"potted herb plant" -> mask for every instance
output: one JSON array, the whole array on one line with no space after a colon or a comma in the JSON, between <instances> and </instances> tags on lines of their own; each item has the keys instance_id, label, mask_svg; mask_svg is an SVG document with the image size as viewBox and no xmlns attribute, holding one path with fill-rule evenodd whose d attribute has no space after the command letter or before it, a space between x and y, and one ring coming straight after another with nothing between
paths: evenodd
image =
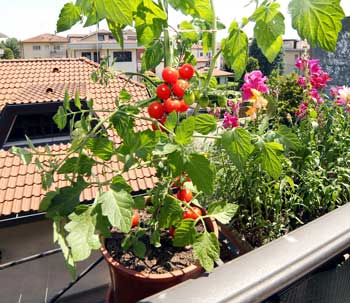
<instances>
[{"instance_id":1,"label":"potted herb plant","mask_svg":"<svg viewBox=\"0 0 350 303\"><path fill-rule=\"evenodd\" d=\"M84 18L87 26L105 19L116 40L123 46L123 30L127 25L135 27L139 43L145 46L146 50L142 60L142 71L152 70L164 60L165 66L162 73L163 83L153 86L154 82L144 73L136 74L152 86L150 99L130 103L131 96L126 89L121 89L114 110L103 110L103 115L96 117L100 113L93 108L93 100L87 101L87 107L83 107L78 95L75 96L73 109L68 94L54 118L59 128L63 129L71 116L80 118L70 125L72 136L71 146L60 159L48 149L44 150L36 148L28 139L29 149L13 148L13 152L18 154L25 162L36 161L39 169L43 169L43 187L49 189L57 175L63 175L71 185L48 191L40 206L54 222L54 235L64 254L68 268L74 273L75 262L86 259L93 249L100 249L109 263L114 291L109 297L110 301L132 302L188 278L195 277L204 270L211 271L219 254L219 244L214 219L226 224L237 211L237 206L218 197L209 202L205 210L199 203L197 198L213 193L216 172L206 153L193 151L190 145L193 139L214 141L243 173L248 156L254 153L262 170L273 178L278 178L282 171L281 160L287 144L285 138L292 136L289 130L279 133L274 137L254 137L240 125L239 119L232 114L225 115L223 127L214 115L197 113L202 109L215 104L226 105L221 92L216 92L216 82L212 75L217 61L221 54L234 71L237 79L244 73L247 59L248 38L242 29L249 22L255 23L254 35L260 48L270 61L279 53L284 29L284 18L276 1L255 1L256 7L250 18L244 18L241 24L234 20L228 30L228 37L221 41L221 48L217 49L216 32L224 27L215 14L214 0L110 1L79 1L68 3L62 8L57 25L58 31L65 31ZM300 25L312 13L320 14L314 6L306 7L298 0L291 0L290 5L294 26L302 36L329 49L334 48L339 24L344 14L338 4L322 5L324 12L337 8L337 13L333 17L333 27L322 17L311 21L315 24L327 23L328 31L335 34L318 37ZM157 279L150 273L137 273L141 262L151 262L147 267L152 268L154 260L149 257L152 252L170 248L171 257L176 252L190 252L193 263L174 271L169 263L161 269L169 272L158 274ZM148 193L150 199L132 196L130 187L122 176L125 171L145 166L152 167L156 172L158 183ZM247 87L250 103L247 114L253 122L266 110L268 102L264 95L269 92L254 86L255 80L251 78L251 86ZM212 53L211 63L207 73L201 75L194 70L195 59L191 52L192 45L200 41L205 50ZM191 21L182 21L173 38L169 32L168 13L169 6L191 17ZM92 168L99 166L110 169L108 163L113 157L122 163L120 170L111 170L112 176L101 181L93 179ZM92 205L80 205L79 197L83 190L94 185L100 189ZM112 76L104 61L92 76L94 80L106 86ZM149 129L135 133L133 127L140 120L149 123ZM110 134L116 134L123 140L119 145L111 140ZM145 282L145 288L141 294L135 294L141 280ZM254 77L261 83L266 82L262 75L256 73ZM127 283L133 283L133 288L122 294ZM193 106L192 114L185 115L189 106ZM40 164L44 156L47 162L45 168ZM125 73L132 77L136 73Z\"/></svg>"}]
</instances>

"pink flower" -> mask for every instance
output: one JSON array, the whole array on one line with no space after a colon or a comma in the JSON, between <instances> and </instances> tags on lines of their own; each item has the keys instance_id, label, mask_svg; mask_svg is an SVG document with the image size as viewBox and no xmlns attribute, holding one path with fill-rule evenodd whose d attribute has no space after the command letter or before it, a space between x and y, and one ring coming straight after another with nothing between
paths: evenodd
<instances>
[{"instance_id":1,"label":"pink flower","mask_svg":"<svg viewBox=\"0 0 350 303\"><path fill-rule=\"evenodd\" d=\"M267 77L263 75L261 71L257 70L248 73L244 76L244 80L245 82L242 87L243 94L242 95L243 100L250 100L254 95L250 89L254 89L262 93L269 93L269 91L268 86L264 83L267 81Z\"/></svg>"},{"instance_id":2,"label":"pink flower","mask_svg":"<svg viewBox=\"0 0 350 303\"><path fill-rule=\"evenodd\" d=\"M299 107L295 114L297 116L297 120L299 121L303 119L307 114L308 107L308 103L306 102L302 102Z\"/></svg>"},{"instance_id":3,"label":"pink flower","mask_svg":"<svg viewBox=\"0 0 350 303\"><path fill-rule=\"evenodd\" d=\"M310 78L310 82L313 88L319 89L323 89L327 84L327 82L331 81L333 79L329 77L328 73L321 71L318 72L313 74L312 74Z\"/></svg>"},{"instance_id":4,"label":"pink flower","mask_svg":"<svg viewBox=\"0 0 350 303\"><path fill-rule=\"evenodd\" d=\"M314 88L312 88L308 93L309 95L313 100L315 102L318 104L324 103L323 102L323 100L319 94L318 90Z\"/></svg>"},{"instance_id":5,"label":"pink flower","mask_svg":"<svg viewBox=\"0 0 350 303\"><path fill-rule=\"evenodd\" d=\"M305 58L299 58L301 57L297 58L295 65L296 67L302 71L304 71L306 68L308 64L308 60Z\"/></svg>"},{"instance_id":6,"label":"pink flower","mask_svg":"<svg viewBox=\"0 0 350 303\"><path fill-rule=\"evenodd\" d=\"M306 81L305 77L301 76L300 76L297 81L297 82L301 87L306 88Z\"/></svg>"},{"instance_id":7,"label":"pink flower","mask_svg":"<svg viewBox=\"0 0 350 303\"><path fill-rule=\"evenodd\" d=\"M309 71L311 74L318 73L321 71L321 67L318 65L320 61L320 59L311 59L309 60L308 61L308 65Z\"/></svg>"},{"instance_id":8,"label":"pink flower","mask_svg":"<svg viewBox=\"0 0 350 303\"><path fill-rule=\"evenodd\" d=\"M237 116L234 116L227 112L224 113L223 127L226 128L234 128L239 126L239 120Z\"/></svg>"}]
</instances>

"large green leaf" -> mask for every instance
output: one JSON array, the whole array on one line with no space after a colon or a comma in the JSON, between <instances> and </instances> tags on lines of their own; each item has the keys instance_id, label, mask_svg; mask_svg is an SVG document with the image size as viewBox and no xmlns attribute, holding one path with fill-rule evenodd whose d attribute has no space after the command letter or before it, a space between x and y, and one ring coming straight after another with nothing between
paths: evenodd
<instances>
[{"instance_id":1,"label":"large green leaf","mask_svg":"<svg viewBox=\"0 0 350 303\"><path fill-rule=\"evenodd\" d=\"M231 25L229 31L229 37L222 40L221 45L222 43L222 53L226 63L231 66L235 73L235 78L239 80L245 71L248 57L248 39L245 33L238 27L238 24L235 20Z\"/></svg>"},{"instance_id":2,"label":"large green leaf","mask_svg":"<svg viewBox=\"0 0 350 303\"><path fill-rule=\"evenodd\" d=\"M110 117L110 121L113 125L118 134L119 135L124 139L125 137L131 133L133 133L133 129L135 125L135 122L133 118L126 114L122 112L119 111Z\"/></svg>"},{"instance_id":3,"label":"large green leaf","mask_svg":"<svg viewBox=\"0 0 350 303\"><path fill-rule=\"evenodd\" d=\"M57 29L57 32L60 32L65 31L69 29L75 24L79 21L81 20L81 7L77 6L72 3L66 3L63 8L62 8L56 25Z\"/></svg>"},{"instance_id":4,"label":"large green leaf","mask_svg":"<svg viewBox=\"0 0 350 303\"><path fill-rule=\"evenodd\" d=\"M155 40L145 51L142 57L142 71L152 70L153 69L160 64L163 59L164 55L164 51L163 42L160 40Z\"/></svg>"},{"instance_id":5,"label":"large green leaf","mask_svg":"<svg viewBox=\"0 0 350 303\"><path fill-rule=\"evenodd\" d=\"M283 44L282 34L283 35L285 31L284 17L281 13L277 13L270 21L261 20L257 21L254 30L254 35L256 39L258 45L261 50L270 63L272 63L280 51Z\"/></svg>"},{"instance_id":6,"label":"large green leaf","mask_svg":"<svg viewBox=\"0 0 350 303\"><path fill-rule=\"evenodd\" d=\"M205 135L208 134L213 131L216 130L217 125L217 121L215 117L212 115L206 114L202 114L195 117L195 131Z\"/></svg>"},{"instance_id":7,"label":"large green leaf","mask_svg":"<svg viewBox=\"0 0 350 303\"><path fill-rule=\"evenodd\" d=\"M262 167L272 178L277 179L281 175L282 171L282 156L280 155L283 150L283 146L279 143L275 142L265 142L262 147L261 152L261 163Z\"/></svg>"},{"instance_id":8,"label":"large green leaf","mask_svg":"<svg viewBox=\"0 0 350 303\"><path fill-rule=\"evenodd\" d=\"M195 128L195 118L191 117L188 118L183 120L177 128L176 131L176 135L174 139L178 144L185 145L189 144L191 142L193 133Z\"/></svg>"},{"instance_id":9,"label":"large green leaf","mask_svg":"<svg viewBox=\"0 0 350 303\"><path fill-rule=\"evenodd\" d=\"M99 248L101 244L99 240L99 235L95 234L96 216L91 216L91 210L89 207L87 210L79 214L73 213L69 216L70 222L64 226L68 233L67 242L71 248L72 256L74 261L81 261L86 259L91 255L91 250Z\"/></svg>"},{"instance_id":10,"label":"large green leaf","mask_svg":"<svg viewBox=\"0 0 350 303\"><path fill-rule=\"evenodd\" d=\"M145 131L137 133L139 138L138 142L140 143L136 146L136 150L135 152L137 157L139 157L145 160L149 158L151 156L152 152L155 148L155 147L159 140L159 137L160 133L149 130L145 130Z\"/></svg>"},{"instance_id":11,"label":"large green leaf","mask_svg":"<svg viewBox=\"0 0 350 303\"><path fill-rule=\"evenodd\" d=\"M197 232L195 228L196 221L192 219L186 219L181 221L180 225L176 227L175 236L173 241L173 245L176 247L184 247L184 246L192 244L196 238Z\"/></svg>"},{"instance_id":12,"label":"large green leaf","mask_svg":"<svg viewBox=\"0 0 350 303\"><path fill-rule=\"evenodd\" d=\"M99 16L105 16L116 24L133 25L133 16L134 6L133 1L117 0L97 0L96 3L97 12Z\"/></svg>"},{"instance_id":13,"label":"large green leaf","mask_svg":"<svg viewBox=\"0 0 350 303\"><path fill-rule=\"evenodd\" d=\"M192 181L199 191L203 191L206 194L212 194L214 187L215 171L209 160L205 156L198 154L190 154L185 164L185 170L188 174Z\"/></svg>"},{"instance_id":14,"label":"large green leaf","mask_svg":"<svg viewBox=\"0 0 350 303\"><path fill-rule=\"evenodd\" d=\"M60 174L65 174L76 173L90 175L91 173L91 169L95 162L94 160L90 158L85 155L80 155L80 157L74 157L67 159L57 172Z\"/></svg>"},{"instance_id":15,"label":"large green leaf","mask_svg":"<svg viewBox=\"0 0 350 303\"><path fill-rule=\"evenodd\" d=\"M32 162L32 154L29 149L13 146L11 148L11 153L12 153L18 156L21 160L21 161L27 165Z\"/></svg>"},{"instance_id":16,"label":"large green leaf","mask_svg":"<svg viewBox=\"0 0 350 303\"><path fill-rule=\"evenodd\" d=\"M214 262L220 258L219 251L220 253L219 241L214 233L205 232L199 236L195 241L193 245L193 253L195 258L199 260L202 267L208 272L212 270L214 266Z\"/></svg>"},{"instance_id":17,"label":"large green leaf","mask_svg":"<svg viewBox=\"0 0 350 303\"><path fill-rule=\"evenodd\" d=\"M229 223L233 216L234 216L238 209L238 205L237 204L221 202L215 202L210 204L208 211L208 215L215 218L215 219L224 224L225 224Z\"/></svg>"},{"instance_id":18,"label":"large green leaf","mask_svg":"<svg viewBox=\"0 0 350 303\"><path fill-rule=\"evenodd\" d=\"M344 12L340 4L340 0L292 0L289 4L289 10L292 16L292 27L297 30L300 37L307 40L312 46L319 46L324 49L330 51L335 51L338 34L342 27L342 21L345 16Z\"/></svg>"},{"instance_id":19,"label":"large green leaf","mask_svg":"<svg viewBox=\"0 0 350 303\"><path fill-rule=\"evenodd\" d=\"M186 30L185 31L181 33L181 39L184 40L188 40L194 43L198 42L198 36L195 28L191 22L187 21L184 21L179 24L179 28L182 30Z\"/></svg>"},{"instance_id":20,"label":"large green leaf","mask_svg":"<svg viewBox=\"0 0 350 303\"><path fill-rule=\"evenodd\" d=\"M172 197L167 196L164 201L164 204L160 211L159 222L159 227L164 228L168 228L174 225L175 225L182 219L183 215L183 211L180 205L176 199Z\"/></svg>"},{"instance_id":21,"label":"large green leaf","mask_svg":"<svg viewBox=\"0 0 350 303\"><path fill-rule=\"evenodd\" d=\"M298 138L298 137L292 130L292 129L284 125L283 125L281 126L280 126L276 133L279 140L286 148L297 150L301 148L301 143Z\"/></svg>"},{"instance_id":22,"label":"large green leaf","mask_svg":"<svg viewBox=\"0 0 350 303\"><path fill-rule=\"evenodd\" d=\"M53 119L59 129L61 130L65 128L67 123L67 119L66 112L63 107L64 106L59 106L57 113L53 116Z\"/></svg>"},{"instance_id":23,"label":"large green leaf","mask_svg":"<svg viewBox=\"0 0 350 303\"><path fill-rule=\"evenodd\" d=\"M232 130L225 132L222 138L222 144L225 149L228 153L232 161L237 167L242 169L249 156L253 151L254 147L251 141L250 135L247 131L242 128L236 128Z\"/></svg>"},{"instance_id":24,"label":"large green leaf","mask_svg":"<svg viewBox=\"0 0 350 303\"><path fill-rule=\"evenodd\" d=\"M118 191L118 192L111 189L108 191L104 192L96 198L96 203L101 203L102 207L102 214L107 217L112 226L117 228L120 231L125 233L129 231L131 227L133 212L133 200L130 194L124 190Z\"/></svg>"},{"instance_id":25,"label":"large green leaf","mask_svg":"<svg viewBox=\"0 0 350 303\"><path fill-rule=\"evenodd\" d=\"M86 147L91 150L91 151L94 155L95 156L101 158L101 159L106 161L110 160L114 153L115 153L114 144L114 143L107 138L103 137L100 137L96 138L89 138L86 143Z\"/></svg>"},{"instance_id":26,"label":"large green leaf","mask_svg":"<svg viewBox=\"0 0 350 303\"><path fill-rule=\"evenodd\" d=\"M213 16L211 8L210 1L208 0L168 0L169 4L174 8L181 11L184 15L189 15L195 18L200 18L210 22L213 20Z\"/></svg>"}]
</instances>

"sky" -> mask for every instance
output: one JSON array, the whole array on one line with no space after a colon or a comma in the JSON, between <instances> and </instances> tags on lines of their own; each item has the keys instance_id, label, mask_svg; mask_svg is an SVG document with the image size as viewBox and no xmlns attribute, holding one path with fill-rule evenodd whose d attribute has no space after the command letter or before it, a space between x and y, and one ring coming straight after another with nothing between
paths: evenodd
<instances>
[{"instance_id":1,"label":"sky","mask_svg":"<svg viewBox=\"0 0 350 303\"><path fill-rule=\"evenodd\" d=\"M0 0L0 32L10 37L15 37L22 40L44 33L54 33L56 24L60 10L69 0ZM246 6L249 0L215 0L216 11L218 16L227 28L233 20L241 21L242 17L249 17L254 10L254 5ZM283 38L298 38L297 33L291 27L291 21L287 12L287 6L289 1L284 0L280 0L283 14L286 16L286 32ZM64 32L58 34L64 36L70 33L88 33L96 30L96 26L83 28L81 24L77 24L71 30ZM176 12L171 12L170 24L174 26L187 18ZM348 17L350 13L350 0L341 0L343 8ZM245 30L249 37L252 36L252 26L248 25ZM100 29L107 29L106 23L100 23ZM219 38L225 37L225 31L219 33ZM6 4L1 4L1 2L6 2Z\"/></svg>"}]
</instances>

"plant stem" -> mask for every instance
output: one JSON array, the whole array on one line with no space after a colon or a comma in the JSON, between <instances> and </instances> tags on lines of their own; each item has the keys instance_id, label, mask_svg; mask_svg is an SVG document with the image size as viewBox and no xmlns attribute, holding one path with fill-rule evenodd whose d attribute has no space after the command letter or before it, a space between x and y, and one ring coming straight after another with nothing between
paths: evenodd
<instances>
[{"instance_id":1,"label":"plant stem","mask_svg":"<svg viewBox=\"0 0 350 303\"><path fill-rule=\"evenodd\" d=\"M171 52L170 43L170 39L168 25L167 23L167 27L163 29L164 37L164 67L169 66L171 66L172 62ZM162 0L164 1L159 0L158 2L161 7L165 12L168 16L168 4L167 0Z\"/></svg>"}]
</instances>

